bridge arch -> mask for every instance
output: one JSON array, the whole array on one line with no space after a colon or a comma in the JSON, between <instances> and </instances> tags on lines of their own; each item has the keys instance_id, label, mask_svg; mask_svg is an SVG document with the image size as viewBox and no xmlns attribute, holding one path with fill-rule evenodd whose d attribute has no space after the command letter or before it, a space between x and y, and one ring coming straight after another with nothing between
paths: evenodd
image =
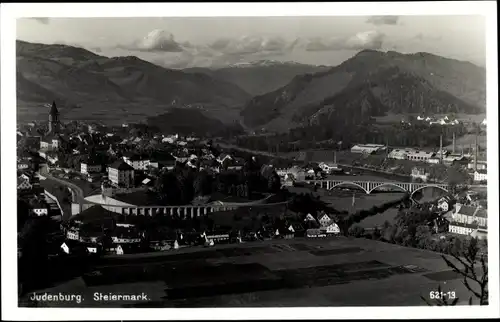
<instances>
[{"instance_id":1,"label":"bridge arch","mask_svg":"<svg viewBox=\"0 0 500 322\"><path fill-rule=\"evenodd\" d=\"M413 194L416 192L426 188L437 188L447 193L449 192L449 190L441 185L430 184L426 185L428 184L425 185L420 187L412 191L410 197L413 198Z\"/></svg>"},{"instance_id":2,"label":"bridge arch","mask_svg":"<svg viewBox=\"0 0 500 322\"><path fill-rule=\"evenodd\" d=\"M376 186L367 192L369 194L375 190L381 187L386 186L390 186L399 188L402 192L411 192L401 186L400 184L389 182L385 182L381 184Z\"/></svg>"},{"instance_id":3,"label":"bridge arch","mask_svg":"<svg viewBox=\"0 0 500 322\"><path fill-rule=\"evenodd\" d=\"M365 187L361 186L361 185L354 182L346 181L335 184L336 185L331 186L329 190L331 190L335 188L336 187L344 185L349 185L358 187L362 189L365 193L369 194L369 193Z\"/></svg>"}]
</instances>

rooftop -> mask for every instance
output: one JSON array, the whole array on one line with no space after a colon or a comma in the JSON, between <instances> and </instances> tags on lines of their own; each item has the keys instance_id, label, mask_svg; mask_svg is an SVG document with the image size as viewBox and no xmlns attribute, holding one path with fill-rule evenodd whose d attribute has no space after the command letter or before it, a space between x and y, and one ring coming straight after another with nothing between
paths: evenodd
<instances>
[{"instance_id":1,"label":"rooftop","mask_svg":"<svg viewBox=\"0 0 500 322\"><path fill-rule=\"evenodd\" d=\"M117 160L119 161L116 161L112 164L109 167L109 168L121 170L133 170L134 168L129 165L122 160Z\"/></svg>"},{"instance_id":2,"label":"rooftop","mask_svg":"<svg viewBox=\"0 0 500 322\"><path fill-rule=\"evenodd\" d=\"M73 221L78 220L83 222L84 223L89 223L106 219L114 219L116 215L116 214L106 209L99 205L95 205L85 210L78 214L71 217L71 221Z\"/></svg>"}]
</instances>

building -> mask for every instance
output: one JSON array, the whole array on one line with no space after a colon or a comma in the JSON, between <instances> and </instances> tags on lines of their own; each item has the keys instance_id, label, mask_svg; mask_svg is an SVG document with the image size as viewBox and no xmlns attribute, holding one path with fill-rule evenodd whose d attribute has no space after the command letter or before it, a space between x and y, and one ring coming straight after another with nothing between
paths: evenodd
<instances>
[{"instance_id":1,"label":"building","mask_svg":"<svg viewBox=\"0 0 500 322\"><path fill-rule=\"evenodd\" d=\"M477 170L486 170L487 168L487 161L485 160L477 160L476 165L477 163ZM470 169L474 169L475 166L473 161L467 164L467 168Z\"/></svg>"},{"instance_id":2,"label":"building","mask_svg":"<svg viewBox=\"0 0 500 322\"><path fill-rule=\"evenodd\" d=\"M451 216L451 221L449 225L449 232L465 235L470 235L474 233L478 238L484 238L487 234L487 213L484 208L467 206L460 204L455 204L455 210Z\"/></svg>"},{"instance_id":3,"label":"building","mask_svg":"<svg viewBox=\"0 0 500 322\"><path fill-rule=\"evenodd\" d=\"M47 134L58 134L60 131L60 125L59 114L55 101L53 101L49 115L49 122L48 127L49 125L49 130Z\"/></svg>"},{"instance_id":4,"label":"building","mask_svg":"<svg viewBox=\"0 0 500 322\"><path fill-rule=\"evenodd\" d=\"M326 214L322 214L318 217L318 221L321 227L325 227L329 225L332 221L332 219Z\"/></svg>"},{"instance_id":5,"label":"building","mask_svg":"<svg viewBox=\"0 0 500 322\"><path fill-rule=\"evenodd\" d=\"M411 176L413 180L417 180L418 179L424 181L422 182L427 182L430 175L431 174L427 173L425 169L420 167L415 167L412 169Z\"/></svg>"},{"instance_id":6,"label":"building","mask_svg":"<svg viewBox=\"0 0 500 322\"><path fill-rule=\"evenodd\" d=\"M31 207L31 209L30 214L35 217L48 216L48 214L49 208L47 204L43 202L37 201L30 205Z\"/></svg>"},{"instance_id":7,"label":"building","mask_svg":"<svg viewBox=\"0 0 500 322\"><path fill-rule=\"evenodd\" d=\"M128 164L121 160L119 160L114 163L108 167L108 178L111 182L113 184L117 186L130 187L134 186L134 168Z\"/></svg>"},{"instance_id":8,"label":"building","mask_svg":"<svg viewBox=\"0 0 500 322\"><path fill-rule=\"evenodd\" d=\"M87 161L89 162L81 162L81 173L84 174L89 174L101 172L102 168L102 166L91 161Z\"/></svg>"},{"instance_id":9,"label":"building","mask_svg":"<svg viewBox=\"0 0 500 322\"><path fill-rule=\"evenodd\" d=\"M435 155L433 152L429 152L416 150L409 150L406 156L407 159L411 161L424 162L428 162L426 161Z\"/></svg>"},{"instance_id":10,"label":"building","mask_svg":"<svg viewBox=\"0 0 500 322\"><path fill-rule=\"evenodd\" d=\"M447 212L450 210L453 204L453 200L452 197L447 195L439 199L437 203L437 207L440 211Z\"/></svg>"},{"instance_id":11,"label":"building","mask_svg":"<svg viewBox=\"0 0 500 322\"><path fill-rule=\"evenodd\" d=\"M351 148L351 152L354 153L368 154L372 154L385 150L386 147L384 145L374 144L356 144Z\"/></svg>"},{"instance_id":12,"label":"building","mask_svg":"<svg viewBox=\"0 0 500 322\"><path fill-rule=\"evenodd\" d=\"M150 159L148 156L144 155L133 154L133 155L123 157L123 160L135 170L147 170L150 165Z\"/></svg>"},{"instance_id":13,"label":"building","mask_svg":"<svg viewBox=\"0 0 500 322\"><path fill-rule=\"evenodd\" d=\"M474 172L474 181L477 182L487 181L487 170L478 170Z\"/></svg>"},{"instance_id":14,"label":"building","mask_svg":"<svg viewBox=\"0 0 500 322\"><path fill-rule=\"evenodd\" d=\"M29 180L29 179L24 178L22 177L18 177L17 180L17 189L21 191L28 191L32 189L32 186Z\"/></svg>"},{"instance_id":15,"label":"building","mask_svg":"<svg viewBox=\"0 0 500 322\"><path fill-rule=\"evenodd\" d=\"M408 154L410 150L397 149L393 149L388 155L388 158L392 159L401 160L406 160L407 158L407 154Z\"/></svg>"},{"instance_id":16,"label":"building","mask_svg":"<svg viewBox=\"0 0 500 322\"><path fill-rule=\"evenodd\" d=\"M320 228L320 230L328 235L335 235L340 234L340 229L338 225L332 221L331 223L326 226Z\"/></svg>"}]
</instances>

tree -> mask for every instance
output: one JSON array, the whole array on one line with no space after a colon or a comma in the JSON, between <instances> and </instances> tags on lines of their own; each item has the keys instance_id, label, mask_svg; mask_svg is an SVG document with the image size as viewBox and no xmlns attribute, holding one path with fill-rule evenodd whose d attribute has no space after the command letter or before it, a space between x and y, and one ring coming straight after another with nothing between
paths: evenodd
<instances>
[{"instance_id":1,"label":"tree","mask_svg":"<svg viewBox=\"0 0 500 322\"><path fill-rule=\"evenodd\" d=\"M268 191L271 192L278 192L281 188L281 180L279 176L276 172L273 171L268 180Z\"/></svg>"},{"instance_id":2,"label":"tree","mask_svg":"<svg viewBox=\"0 0 500 322\"><path fill-rule=\"evenodd\" d=\"M194 180L193 184L194 194L196 196L200 196L209 194L211 189L210 188L211 184L209 178L209 176L207 172L203 170L203 171L198 172L195 179Z\"/></svg>"},{"instance_id":3,"label":"tree","mask_svg":"<svg viewBox=\"0 0 500 322\"><path fill-rule=\"evenodd\" d=\"M477 238L471 238L463 250L451 253L455 263L442 254L443 259L452 270L463 277L463 283L468 290L472 293L468 301L469 305L473 305L473 297L479 298L479 305L489 305L488 292L488 272L487 255L481 252ZM459 300L458 297L452 300L451 301L445 298L432 301L427 300L424 296L420 297L430 306L453 306L457 304ZM479 261L481 265L479 272L477 265ZM439 284L438 289L438 295L441 291L441 287Z\"/></svg>"},{"instance_id":4,"label":"tree","mask_svg":"<svg viewBox=\"0 0 500 322\"><path fill-rule=\"evenodd\" d=\"M487 254L482 252L481 253L477 238L470 238L464 249L461 252L450 254L457 263L457 264L453 262L444 255L441 256L448 266L455 272L459 274L463 277L463 283L466 287L479 301L479 305L488 305L488 271ZM468 302L472 305L472 295ZM482 264L478 270L477 263Z\"/></svg>"},{"instance_id":5,"label":"tree","mask_svg":"<svg viewBox=\"0 0 500 322\"><path fill-rule=\"evenodd\" d=\"M350 227L348 231L348 234L357 238L363 237L363 236L365 232L364 228L358 225L353 225L355 226Z\"/></svg>"}]
</instances>

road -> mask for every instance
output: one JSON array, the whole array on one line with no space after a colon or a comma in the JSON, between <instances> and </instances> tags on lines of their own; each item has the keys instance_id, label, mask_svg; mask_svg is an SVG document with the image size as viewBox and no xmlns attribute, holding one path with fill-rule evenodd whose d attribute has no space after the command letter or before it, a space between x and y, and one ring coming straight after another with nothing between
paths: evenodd
<instances>
[{"instance_id":1,"label":"road","mask_svg":"<svg viewBox=\"0 0 500 322\"><path fill-rule=\"evenodd\" d=\"M73 195L76 200L72 200L79 202L80 212L83 208L83 204L85 201L84 197L84 193L82 189L76 185L70 182L53 176L48 173L50 172L45 171L41 171L41 173L40 174L48 179L52 180L69 188L70 188L73 193Z\"/></svg>"}]
</instances>

